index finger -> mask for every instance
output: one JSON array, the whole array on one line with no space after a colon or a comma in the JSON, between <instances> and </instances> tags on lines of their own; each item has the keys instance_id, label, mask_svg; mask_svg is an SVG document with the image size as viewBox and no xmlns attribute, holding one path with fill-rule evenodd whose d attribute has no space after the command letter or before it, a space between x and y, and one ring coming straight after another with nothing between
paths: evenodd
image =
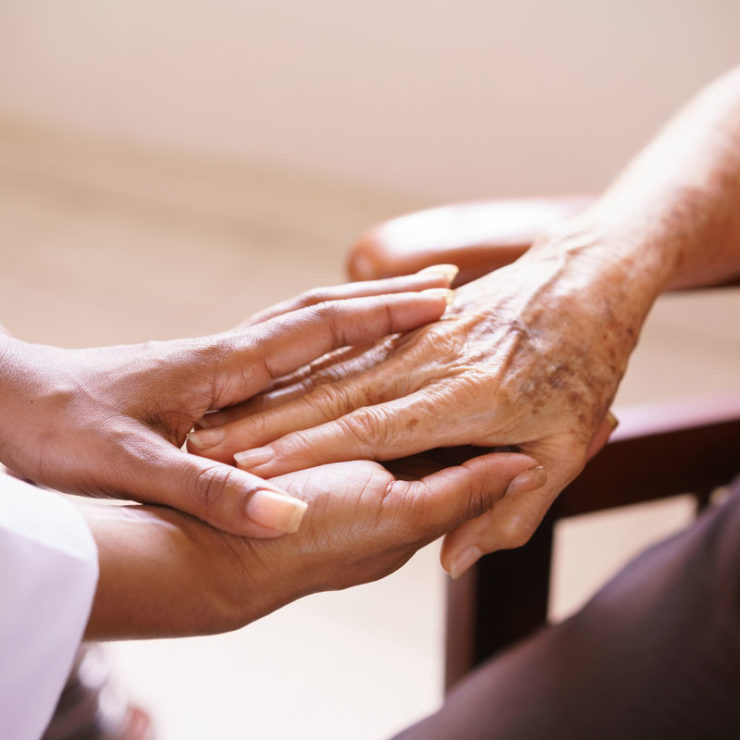
<instances>
[{"instance_id":1,"label":"index finger","mask_svg":"<svg viewBox=\"0 0 740 740\"><path fill-rule=\"evenodd\" d=\"M356 298L319 304L276 317L254 326L225 333L216 339L219 348L217 381L212 405L217 408L233 405L263 390L275 379L295 370L330 351L344 346L368 342L393 333L405 332L440 318L454 296L451 290L438 288L424 291Z\"/></svg>"},{"instance_id":2,"label":"index finger","mask_svg":"<svg viewBox=\"0 0 740 740\"><path fill-rule=\"evenodd\" d=\"M478 516L504 495L510 483L515 477L537 465L537 461L530 456L518 453L493 452L467 460L460 465L445 468L433 473L418 481L394 481L388 489L387 496L401 496L405 501L407 511L404 520L419 541L429 541L459 526L464 522Z\"/></svg>"},{"instance_id":3,"label":"index finger","mask_svg":"<svg viewBox=\"0 0 740 740\"><path fill-rule=\"evenodd\" d=\"M458 273L458 268L451 264L436 264L421 270L417 273L384 279L348 283L334 286L312 289L294 298L290 298L257 313L243 321L239 326L252 326L284 314L324 302L371 296L424 290L434 288L448 288Z\"/></svg>"}]
</instances>

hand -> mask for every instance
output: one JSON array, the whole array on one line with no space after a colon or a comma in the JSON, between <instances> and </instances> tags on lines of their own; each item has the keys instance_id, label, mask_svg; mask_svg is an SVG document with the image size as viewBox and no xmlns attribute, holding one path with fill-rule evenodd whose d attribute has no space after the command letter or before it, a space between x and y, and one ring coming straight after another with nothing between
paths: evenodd
<instances>
[{"instance_id":1,"label":"hand","mask_svg":"<svg viewBox=\"0 0 740 740\"><path fill-rule=\"evenodd\" d=\"M440 446L467 445L515 447L539 461L544 469L527 472L489 512L450 535L442 552L446 568L457 575L482 553L525 543L558 493L580 472L589 454L604 443L614 425L606 416L649 303L641 301L636 280L627 281L622 265L609 257L609 249L593 243L589 232L575 229L550 236L515 263L458 290L456 301L441 321L399 338L382 341L366 354L328 365L251 405L251 415L236 419L240 412L226 411L206 420L209 427L225 422L224 426L208 430L221 442L199 452L222 461L235 456L239 467L270 476L330 461L358 457L388 460Z\"/></svg>"},{"instance_id":2,"label":"hand","mask_svg":"<svg viewBox=\"0 0 740 740\"><path fill-rule=\"evenodd\" d=\"M308 503L307 515L299 532L288 538L258 540L227 535L181 513L168 509L143 506L114 507L88 504L81 508L99 547L100 579L87 634L87 639L124 638L201 634L238 628L305 594L323 590L339 589L379 578L399 568L416 550L467 519L483 512L502 495L511 479L537 463L524 455L493 453L430 474L422 480L399 481L377 463L360 461L332 464L283 476L271 482Z\"/></svg>"},{"instance_id":3,"label":"hand","mask_svg":"<svg viewBox=\"0 0 740 740\"><path fill-rule=\"evenodd\" d=\"M390 332L405 331L437 318L445 308L445 296L438 291L366 297L381 290L400 291L417 290L448 283L440 271L408 278L314 292L246 327L204 338L72 351L26 343L7 337L0 338L0 460L19 475L60 490L95 495L102 492L175 506L231 533L268 537L296 530L306 505L282 494L279 488L241 470L187 454L180 449L195 422L210 409L234 404L266 388L272 380L337 347L378 338ZM325 297L330 301L310 305Z\"/></svg>"}]
</instances>

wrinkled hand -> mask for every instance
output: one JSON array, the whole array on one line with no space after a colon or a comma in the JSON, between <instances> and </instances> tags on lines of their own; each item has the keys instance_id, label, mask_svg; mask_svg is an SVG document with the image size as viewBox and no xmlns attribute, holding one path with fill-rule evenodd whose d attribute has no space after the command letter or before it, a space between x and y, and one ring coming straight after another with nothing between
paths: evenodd
<instances>
[{"instance_id":1,"label":"wrinkled hand","mask_svg":"<svg viewBox=\"0 0 740 740\"><path fill-rule=\"evenodd\" d=\"M412 481L398 480L378 463L363 461L337 463L285 475L270 482L309 504L300 532L288 538L265 540L236 537L217 530L171 509L138 506L122 507L87 506L83 509L100 551L101 576L87 638L171 636L223 631L240 627L307 593L343 588L377 579L395 571L421 547L484 510L502 496L511 479L537 462L519 454L491 453Z\"/></svg>"},{"instance_id":2,"label":"wrinkled hand","mask_svg":"<svg viewBox=\"0 0 740 740\"><path fill-rule=\"evenodd\" d=\"M389 460L440 446L466 445L513 447L537 459L545 469L529 471L513 483L506 496L481 517L461 527L446 540L442 561L453 574L459 574L484 552L522 545L531 535L555 497L582 469L589 454L604 444L614 424L605 418L637 336L642 316L632 300L619 264L589 246L588 239L578 234L536 246L520 260L458 290L455 302L441 321L404 336L382 341L367 351L341 357L295 377L247 407L228 410L202 421L209 428L201 435L213 445L199 451L217 460L229 460L235 455L239 466L268 477L326 462L359 457Z\"/></svg>"},{"instance_id":3,"label":"wrinkled hand","mask_svg":"<svg viewBox=\"0 0 740 740\"><path fill-rule=\"evenodd\" d=\"M81 350L29 344L6 336L0 340L0 460L14 472L37 483L65 491L95 495L103 492L177 507L229 532L265 537L296 530L306 506L255 475L187 453L180 449L195 422L211 409L235 404L265 389L276 378L337 347L373 340L393 332L406 331L438 317L446 306L444 291L408 292L448 284L443 270L407 278L315 291L264 314L245 327L203 338ZM397 295L374 295L381 291L396 291Z\"/></svg>"}]
</instances>

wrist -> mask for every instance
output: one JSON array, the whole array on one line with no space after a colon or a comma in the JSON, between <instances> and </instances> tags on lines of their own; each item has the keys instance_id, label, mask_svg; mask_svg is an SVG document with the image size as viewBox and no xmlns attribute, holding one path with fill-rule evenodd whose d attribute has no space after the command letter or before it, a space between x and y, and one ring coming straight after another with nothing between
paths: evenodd
<instances>
[{"instance_id":1,"label":"wrist","mask_svg":"<svg viewBox=\"0 0 740 740\"><path fill-rule=\"evenodd\" d=\"M657 241L645 240L637 229L623 228L622 224L603 218L595 208L586 213L556 226L535 243L528 257L535 261L549 264L554 291L576 299L580 305L588 307L596 320L608 321L635 343L642 325L656 299L669 285L672 278L670 245Z\"/></svg>"},{"instance_id":2,"label":"wrist","mask_svg":"<svg viewBox=\"0 0 740 740\"><path fill-rule=\"evenodd\" d=\"M271 558L256 552L261 543L223 533L187 515L164 507L144 506L119 506L81 500L78 504L98 546L100 576L86 635L88 639L123 639L186 636L219 633L239 628L278 608L296 597L288 595L284 587L292 579L276 576L280 558L270 570ZM275 547L271 541L265 547Z\"/></svg>"},{"instance_id":3,"label":"wrist","mask_svg":"<svg viewBox=\"0 0 740 740\"><path fill-rule=\"evenodd\" d=\"M203 564L217 559L220 553L208 553L208 558L197 551L196 540L190 535L190 518L168 509L145 506L118 506L96 502L78 501L78 505L96 541L99 561L99 581L86 635L91 639L137 638L193 635L221 631L232 618L227 605L209 581Z\"/></svg>"}]
</instances>

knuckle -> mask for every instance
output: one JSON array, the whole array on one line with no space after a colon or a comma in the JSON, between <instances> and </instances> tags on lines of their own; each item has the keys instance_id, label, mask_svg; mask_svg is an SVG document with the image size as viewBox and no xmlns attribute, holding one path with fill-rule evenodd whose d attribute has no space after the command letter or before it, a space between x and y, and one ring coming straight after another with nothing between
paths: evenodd
<instances>
[{"instance_id":1,"label":"knuckle","mask_svg":"<svg viewBox=\"0 0 740 740\"><path fill-rule=\"evenodd\" d=\"M301 394L305 397L313 392L317 385L316 380L313 376L309 375L299 381L297 385L299 390Z\"/></svg>"},{"instance_id":2,"label":"knuckle","mask_svg":"<svg viewBox=\"0 0 740 740\"><path fill-rule=\"evenodd\" d=\"M393 478L387 482L382 495L382 509L394 512L393 520L399 540L407 544L407 545L427 540L430 523L427 518L418 515L418 486L425 485L423 481L418 482L416 492L409 482Z\"/></svg>"},{"instance_id":3,"label":"knuckle","mask_svg":"<svg viewBox=\"0 0 740 740\"><path fill-rule=\"evenodd\" d=\"M327 301L331 300L330 291L328 288L322 287L317 287L306 291L299 296L298 303L300 307L308 307L323 303Z\"/></svg>"},{"instance_id":4,"label":"knuckle","mask_svg":"<svg viewBox=\"0 0 740 740\"><path fill-rule=\"evenodd\" d=\"M358 441L362 446L371 450L386 445L389 440L390 435L388 414L380 407L363 407L337 420L343 430Z\"/></svg>"},{"instance_id":5,"label":"knuckle","mask_svg":"<svg viewBox=\"0 0 740 740\"><path fill-rule=\"evenodd\" d=\"M490 508L491 501L485 486L481 485L474 485L468 490L466 499L464 503L464 520L472 520L482 515Z\"/></svg>"},{"instance_id":6,"label":"knuckle","mask_svg":"<svg viewBox=\"0 0 740 740\"><path fill-rule=\"evenodd\" d=\"M506 549L513 549L521 547L527 544L535 531L535 527L530 523L519 517L509 517L500 527L497 539L497 543L502 547Z\"/></svg>"},{"instance_id":7,"label":"knuckle","mask_svg":"<svg viewBox=\"0 0 740 740\"><path fill-rule=\"evenodd\" d=\"M339 385L322 384L314 387L312 391L304 398L305 402L323 418L333 418L338 415L343 414L352 409L349 395L346 388Z\"/></svg>"},{"instance_id":8,"label":"knuckle","mask_svg":"<svg viewBox=\"0 0 740 740\"><path fill-rule=\"evenodd\" d=\"M317 304L309 309L312 318L325 325L330 333L333 347L340 347L346 345L345 334L341 319L341 313L336 302L330 301Z\"/></svg>"},{"instance_id":9,"label":"knuckle","mask_svg":"<svg viewBox=\"0 0 740 740\"><path fill-rule=\"evenodd\" d=\"M233 352L236 344L235 337L229 334L225 334L215 338L205 338L202 340L186 340L185 348L190 354L194 363L199 364L206 364L219 363Z\"/></svg>"},{"instance_id":10,"label":"knuckle","mask_svg":"<svg viewBox=\"0 0 740 740\"><path fill-rule=\"evenodd\" d=\"M221 465L215 463L195 470L191 480L191 492L198 508L208 516L212 516L217 510L221 501L225 498L226 490L233 475L232 471L223 469Z\"/></svg>"}]
</instances>

